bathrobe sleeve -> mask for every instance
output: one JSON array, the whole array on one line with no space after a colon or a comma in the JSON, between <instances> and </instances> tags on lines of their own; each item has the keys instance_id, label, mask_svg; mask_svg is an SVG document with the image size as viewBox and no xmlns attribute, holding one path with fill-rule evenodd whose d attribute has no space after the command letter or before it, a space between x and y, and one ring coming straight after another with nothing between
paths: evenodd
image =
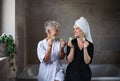
<instances>
[{"instance_id":1,"label":"bathrobe sleeve","mask_svg":"<svg viewBox=\"0 0 120 81\"><path fill-rule=\"evenodd\" d=\"M45 56L46 51L44 47L44 45L42 41L41 40L38 44L37 48L37 52L38 58L40 62L43 62L43 60Z\"/></svg>"}]
</instances>

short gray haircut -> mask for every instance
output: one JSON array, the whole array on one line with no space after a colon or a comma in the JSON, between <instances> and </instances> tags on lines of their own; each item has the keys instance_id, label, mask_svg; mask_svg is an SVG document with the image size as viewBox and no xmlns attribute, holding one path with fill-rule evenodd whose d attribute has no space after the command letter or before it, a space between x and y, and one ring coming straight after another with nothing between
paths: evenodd
<instances>
[{"instance_id":1,"label":"short gray haircut","mask_svg":"<svg viewBox=\"0 0 120 81\"><path fill-rule=\"evenodd\" d=\"M44 25L46 33L48 33L48 29L50 29L55 27L59 27L61 25L56 21L47 21L47 23L46 21Z\"/></svg>"}]
</instances>

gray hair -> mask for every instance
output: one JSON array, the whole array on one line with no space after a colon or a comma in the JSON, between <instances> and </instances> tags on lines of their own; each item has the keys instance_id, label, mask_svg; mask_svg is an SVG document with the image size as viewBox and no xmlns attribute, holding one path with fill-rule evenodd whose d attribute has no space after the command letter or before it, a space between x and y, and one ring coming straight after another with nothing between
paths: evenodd
<instances>
[{"instance_id":1,"label":"gray hair","mask_svg":"<svg viewBox=\"0 0 120 81\"><path fill-rule=\"evenodd\" d=\"M44 25L46 33L48 33L48 29L50 29L55 27L59 27L61 25L56 21L47 21L47 23L46 21Z\"/></svg>"}]
</instances>

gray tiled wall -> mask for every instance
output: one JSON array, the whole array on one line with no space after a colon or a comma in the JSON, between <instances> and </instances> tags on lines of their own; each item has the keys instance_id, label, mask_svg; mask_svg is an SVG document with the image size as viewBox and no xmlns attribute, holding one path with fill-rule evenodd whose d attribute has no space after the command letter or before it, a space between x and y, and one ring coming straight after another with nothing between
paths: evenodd
<instances>
[{"instance_id":1,"label":"gray tiled wall","mask_svg":"<svg viewBox=\"0 0 120 81\"><path fill-rule=\"evenodd\" d=\"M0 0L0 35L1 33L1 25L2 21L1 23L2 17L2 0Z\"/></svg>"}]
</instances>

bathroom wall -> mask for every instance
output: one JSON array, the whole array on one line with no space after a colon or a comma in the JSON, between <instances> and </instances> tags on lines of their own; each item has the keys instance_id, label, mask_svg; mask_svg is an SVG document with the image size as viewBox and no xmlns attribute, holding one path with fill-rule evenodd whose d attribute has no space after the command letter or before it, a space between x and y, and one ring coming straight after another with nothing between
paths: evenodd
<instances>
[{"instance_id":1,"label":"bathroom wall","mask_svg":"<svg viewBox=\"0 0 120 81\"><path fill-rule=\"evenodd\" d=\"M91 32L94 42L94 46L95 50L93 62L95 64L104 64L109 63L107 64L116 63L120 63L120 59L119 61L120 55L120 42L119 44L120 38L120 4L119 6L120 1L118 0L49 0L28 0L29 4L28 5L27 22L26 20L27 26L27 49L27 62L28 64L35 63L39 63L37 56L36 47L37 47L37 43L41 40L46 36L43 25L44 25L45 21L50 20L58 20L56 21L60 22L61 26L59 30L59 36L60 38L64 38L67 41L70 36L73 36L73 31L72 33L74 22L75 20L82 16L84 16L88 21L90 26ZM66 62L66 60L63 61Z\"/></svg>"},{"instance_id":2,"label":"bathroom wall","mask_svg":"<svg viewBox=\"0 0 120 81\"><path fill-rule=\"evenodd\" d=\"M120 1L118 0L16 0L16 23L15 34L17 49L17 63L19 72L23 70L27 64L32 64L39 63L39 61L37 55L37 45L39 41L45 38L46 34L44 31L44 26L43 28L44 23L48 20L56 20L60 22L61 26L59 29L59 37L64 39L67 41L70 36L73 36L73 29L74 21L80 17L83 16L88 20L90 27L92 36L94 41L94 45L95 51L94 53L93 64L119 64L120 62L119 57L120 59L120 42L119 44L120 38L120 4L119 6ZM63 63L67 63L65 58L63 62Z\"/></svg>"},{"instance_id":3,"label":"bathroom wall","mask_svg":"<svg viewBox=\"0 0 120 81\"><path fill-rule=\"evenodd\" d=\"M1 16L2 10L1 12L2 6L2 1L0 0L0 35L1 33L1 18L2 20Z\"/></svg>"},{"instance_id":4,"label":"bathroom wall","mask_svg":"<svg viewBox=\"0 0 120 81\"><path fill-rule=\"evenodd\" d=\"M16 6L15 9L15 14L16 12L15 17L15 21L16 19L15 25L16 29L15 27L15 40L17 48L17 58L16 56L17 60L17 64L18 72L19 74L22 70L23 72L23 70L27 65L27 57L30 57L25 55L27 54L26 51L27 47L26 46L26 38L27 40L26 31L26 27L27 29L26 25L26 21L27 17L26 19L27 15L26 17L27 7L27 3L28 5L27 0L16 0L15 5Z\"/></svg>"}]
</instances>

